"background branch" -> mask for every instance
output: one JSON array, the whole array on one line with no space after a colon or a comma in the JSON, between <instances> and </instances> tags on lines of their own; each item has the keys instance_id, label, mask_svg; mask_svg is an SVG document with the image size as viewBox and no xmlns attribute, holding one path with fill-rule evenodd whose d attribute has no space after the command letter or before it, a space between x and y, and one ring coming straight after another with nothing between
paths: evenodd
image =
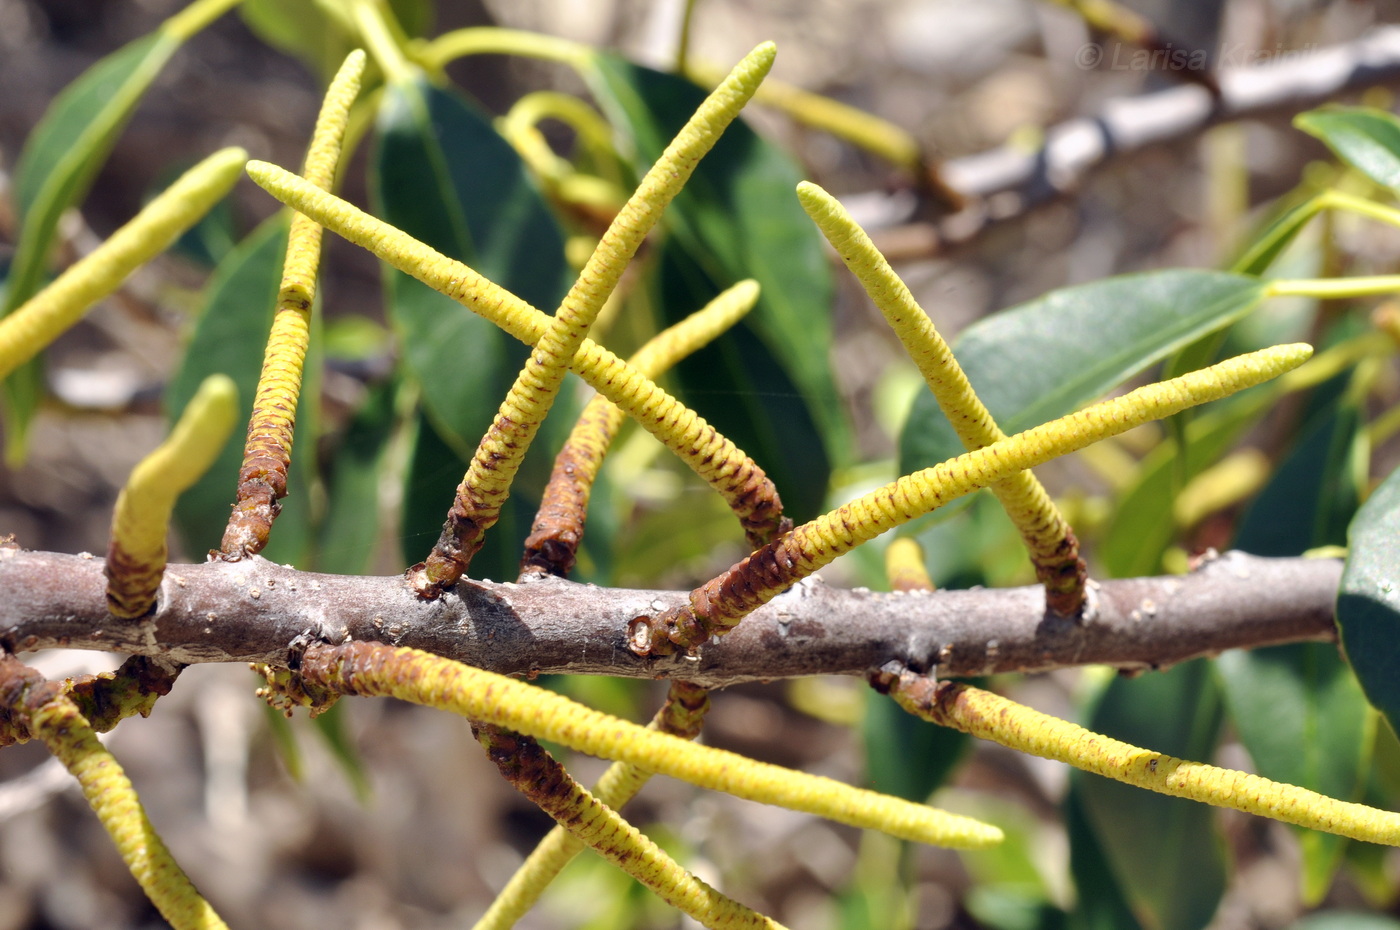
<instances>
[{"instance_id":1,"label":"background branch","mask_svg":"<svg viewBox=\"0 0 1400 930\"><path fill-rule=\"evenodd\" d=\"M252 661L284 664L313 641L372 640L413 647L507 674L567 673L639 677L676 677L715 687L750 681L818 675L861 675L890 661L952 677L1096 664L1132 669L1160 667L1234 648L1335 638L1332 616L1342 563L1331 559L1267 559L1234 552L1207 561L1191 575L1106 581L1096 585L1088 619L1079 622L1046 615L1041 587L890 594L831 588L816 580L802 583L745 619L735 631L701 648L698 655L643 659L626 649L627 623L679 604L686 592L602 588L546 577L523 584L468 581L435 602L417 599L402 577L356 577L300 572L257 558L231 563L169 566L155 614L141 621L119 622L107 614L100 560L88 556L0 549L0 644L14 652L66 647L155 655L186 663Z\"/></svg>"}]
</instances>

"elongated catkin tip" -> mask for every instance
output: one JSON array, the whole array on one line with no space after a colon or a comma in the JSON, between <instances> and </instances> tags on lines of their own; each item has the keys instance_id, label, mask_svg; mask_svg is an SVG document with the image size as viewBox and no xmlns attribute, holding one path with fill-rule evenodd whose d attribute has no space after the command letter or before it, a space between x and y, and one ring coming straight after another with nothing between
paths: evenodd
<instances>
[{"instance_id":1,"label":"elongated catkin tip","mask_svg":"<svg viewBox=\"0 0 1400 930\"><path fill-rule=\"evenodd\" d=\"M735 284L729 289L729 293L736 302L748 304L756 303L761 293L761 286L755 279L745 279Z\"/></svg>"}]
</instances>

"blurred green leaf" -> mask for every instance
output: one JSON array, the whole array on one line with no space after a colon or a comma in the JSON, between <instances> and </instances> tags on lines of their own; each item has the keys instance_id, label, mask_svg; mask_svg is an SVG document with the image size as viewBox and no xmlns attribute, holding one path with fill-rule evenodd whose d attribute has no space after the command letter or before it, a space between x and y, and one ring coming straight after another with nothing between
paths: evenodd
<instances>
[{"instance_id":1,"label":"blurred green leaf","mask_svg":"<svg viewBox=\"0 0 1400 930\"><path fill-rule=\"evenodd\" d=\"M380 484L396 422L395 408L398 386L393 380L370 386L363 402L350 421L331 458L326 481L326 507L315 564L316 570L336 574L361 574L375 550L380 534Z\"/></svg>"},{"instance_id":2,"label":"blurred green leaf","mask_svg":"<svg viewBox=\"0 0 1400 930\"><path fill-rule=\"evenodd\" d=\"M960 761L970 741L967 734L919 719L883 696L871 693L866 696L864 720L860 729L864 743L867 776L872 790L922 803L940 786Z\"/></svg>"},{"instance_id":3,"label":"blurred green leaf","mask_svg":"<svg viewBox=\"0 0 1400 930\"><path fill-rule=\"evenodd\" d=\"M1109 391L1149 365L1248 312L1263 298L1263 284L1251 277L1209 271L1173 270L1122 276L1057 291L979 321L960 335L953 346L963 369L1004 432L1010 435L1063 415ZM905 474L935 465L966 450L928 391L917 394L900 440L900 471Z\"/></svg>"},{"instance_id":4,"label":"blurred green leaf","mask_svg":"<svg viewBox=\"0 0 1400 930\"><path fill-rule=\"evenodd\" d=\"M239 8L242 18L252 32L266 44L304 62L322 83L327 83L350 51L357 46L356 37L346 29L347 21L328 14L325 4L310 0L242 0Z\"/></svg>"},{"instance_id":5,"label":"blurred green leaf","mask_svg":"<svg viewBox=\"0 0 1400 930\"><path fill-rule=\"evenodd\" d=\"M1300 114L1294 118L1294 126L1322 141L1342 160L1393 192L1400 192L1400 119L1385 111L1368 107L1329 106Z\"/></svg>"},{"instance_id":6,"label":"blurred green leaf","mask_svg":"<svg viewBox=\"0 0 1400 930\"><path fill-rule=\"evenodd\" d=\"M218 371L231 376L238 388L242 422L246 422L251 413L267 339L274 313L286 250L287 220L285 212L266 222L244 240L218 266L207 287L204 305L187 346L181 365L166 390L165 404L167 420L173 423L205 377ZM319 357L313 334L313 348L307 358L297 425L298 448L307 454L294 456L288 494L263 556L275 561L299 565L306 556L311 534L308 485L313 478L314 445ZM178 500L174 521L191 555L218 549L236 493L245 437L244 430L235 430L209 472Z\"/></svg>"},{"instance_id":7,"label":"blurred green leaf","mask_svg":"<svg viewBox=\"0 0 1400 930\"><path fill-rule=\"evenodd\" d=\"M1075 770L1070 776L1092 831L1126 902L1142 925L1158 930L1201 930L1211 921L1226 887L1225 854L1210 806L1149 792L1126 784ZM1222 717L1219 690L1208 662L1195 661L1133 679L1114 677L1096 701L1086 726L1094 732L1181 758L1199 761L1213 756Z\"/></svg>"},{"instance_id":8,"label":"blurred green leaf","mask_svg":"<svg viewBox=\"0 0 1400 930\"><path fill-rule=\"evenodd\" d=\"M727 357L726 366L695 386L697 392L728 391L723 403L731 404L752 387L735 366L747 365L757 376L767 371L799 386L806 417L820 428L821 445L805 443L804 454L816 460L806 467L827 469L820 452L839 464L849 459L849 428L830 370L832 282L823 241L798 204L793 190L803 175L785 153L761 139L743 121L734 121L668 209L662 224L710 294L750 276L762 285L762 298L736 332L719 338L709 352L711 358ZM633 166L639 175L650 166L704 98L706 91L686 80L608 55L597 55L593 90L617 129L628 138ZM751 411L760 417L747 428L764 436L786 428L787 409L769 410L766 398ZM804 488L777 482L794 517L813 515L821 505ZM696 310L693 291L665 309L669 322ZM765 469L777 469L779 461L744 445ZM699 363L682 367L683 398L691 400L686 372L694 374ZM734 347L747 336L747 347Z\"/></svg>"},{"instance_id":9,"label":"blurred green leaf","mask_svg":"<svg viewBox=\"0 0 1400 930\"><path fill-rule=\"evenodd\" d=\"M29 134L14 171L14 192L19 215L19 232L11 264L2 315L7 315L34 295L42 286L59 219L64 211L82 200L124 125L147 89L181 42L164 31L140 38L98 61L56 97L38 126ZM37 360L22 366L4 382L7 455L12 463L24 459L28 427L43 390L41 369Z\"/></svg>"},{"instance_id":10,"label":"blurred green leaf","mask_svg":"<svg viewBox=\"0 0 1400 930\"><path fill-rule=\"evenodd\" d=\"M1393 731L1400 723L1400 582L1395 567L1400 564L1400 469L1392 473L1360 508L1349 530L1349 553L1344 570L1337 607L1337 620L1344 651L1370 703L1381 711Z\"/></svg>"},{"instance_id":11,"label":"blurred green leaf","mask_svg":"<svg viewBox=\"0 0 1400 930\"><path fill-rule=\"evenodd\" d=\"M1296 202L1283 208L1260 232L1253 237L1248 248L1232 263L1231 270L1239 274L1261 275L1319 211L1321 202L1315 196L1300 202Z\"/></svg>"},{"instance_id":12,"label":"blurred green leaf","mask_svg":"<svg viewBox=\"0 0 1400 930\"><path fill-rule=\"evenodd\" d=\"M1076 891L1076 903L1069 913L1067 923L1069 930L1144 930L1124 898L1122 889L1084 812L1080 785L1072 783L1064 801L1063 810L1070 851L1070 868Z\"/></svg>"}]
</instances>

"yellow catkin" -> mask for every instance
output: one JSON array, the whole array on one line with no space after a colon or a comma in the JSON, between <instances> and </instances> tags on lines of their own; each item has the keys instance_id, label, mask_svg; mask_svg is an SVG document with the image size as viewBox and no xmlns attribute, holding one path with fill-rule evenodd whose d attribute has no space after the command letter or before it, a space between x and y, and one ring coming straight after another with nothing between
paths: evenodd
<instances>
[{"instance_id":1,"label":"yellow catkin","mask_svg":"<svg viewBox=\"0 0 1400 930\"><path fill-rule=\"evenodd\" d=\"M796 187L800 203L862 285L915 362L940 407L967 449L975 450L1007 438L972 387L951 350L926 313L864 231L834 197L813 183L803 182ZM1078 552L1078 540L1044 488L1031 472L1024 470L990 487L1021 533L1053 610L1064 615L1074 615L1083 605L1086 568Z\"/></svg>"},{"instance_id":2,"label":"yellow catkin","mask_svg":"<svg viewBox=\"0 0 1400 930\"><path fill-rule=\"evenodd\" d=\"M85 798L113 840L120 855L146 895L175 930L211 930L226 927L171 856L148 819L132 785L114 756L98 741L94 731L70 699L57 692L29 711L32 730L79 781Z\"/></svg>"},{"instance_id":3,"label":"yellow catkin","mask_svg":"<svg viewBox=\"0 0 1400 930\"><path fill-rule=\"evenodd\" d=\"M640 246L670 202L690 178L698 164L751 97L772 66L777 48L765 42L743 59L693 114L642 180L604 233L511 387L486 435L482 438L458 491L441 538L413 582L421 594L456 583L482 544L485 532L494 525L526 452L556 396L570 365L598 314Z\"/></svg>"},{"instance_id":4,"label":"yellow catkin","mask_svg":"<svg viewBox=\"0 0 1400 930\"><path fill-rule=\"evenodd\" d=\"M989 692L959 684L944 683L938 686L906 673L891 694L905 707L919 716L1026 753L1064 762L1083 770L1157 792L1229 808L1359 840L1386 845L1400 845L1400 814L1334 799L1309 790L1237 771L1180 759L1127 744L1036 711ZM922 694L916 680L925 682Z\"/></svg>"},{"instance_id":5,"label":"yellow catkin","mask_svg":"<svg viewBox=\"0 0 1400 930\"><path fill-rule=\"evenodd\" d=\"M633 623L632 648L640 654L658 654L691 647L728 630L750 612L851 549L967 493L1129 429L1266 381L1301 364L1313 352L1309 345L1295 344L1262 349L1162 383L1149 385L899 479L791 531L691 593L688 604L652 618L640 618Z\"/></svg>"},{"instance_id":6,"label":"yellow catkin","mask_svg":"<svg viewBox=\"0 0 1400 930\"><path fill-rule=\"evenodd\" d=\"M602 461L626 414L601 395L589 401L559 452L525 546L522 569L566 576L573 566L578 546L582 538L587 508ZM626 362L630 367L649 378L655 378L733 326L758 301L759 284L748 279L730 287L697 312L653 337Z\"/></svg>"},{"instance_id":7,"label":"yellow catkin","mask_svg":"<svg viewBox=\"0 0 1400 930\"><path fill-rule=\"evenodd\" d=\"M501 890L485 913L474 926L472 930L504 930L513 926L536 902L557 875L586 845L562 826L556 826L540 842ZM692 740L699 734L702 721L709 707L708 691L701 687L683 682L673 682L666 703L649 724L649 728ZM591 793L598 801L613 809L619 809L634 797L650 778L650 773L626 763L614 762L600 778Z\"/></svg>"},{"instance_id":8,"label":"yellow catkin","mask_svg":"<svg viewBox=\"0 0 1400 930\"><path fill-rule=\"evenodd\" d=\"M166 564L169 523L177 497L201 478L213 463L232 432L238 413L236 385L227 375L217 374L205 379L165 441L135 467L119 496L115 507L105 569L107 580L106 599L111 614L124 620L142 616L153 606Z\"/></svg>"},{"instance_id":9,"label":"yellow catkin","mask_svg":"<svg viewBox=\"0 0 1400 930\"><path fill-rule=\"evenodd\" d=\"M699 416L607 350L585 339L569 366L593 388L632 417L724 497L749 534L769 532L782 519L773 506L777 494L766 474L741 450ZM468 267L439 253L388 224L268 163L249 162L248 174L275 197L347 239L371 251L387 263L463 304L520 340L532 345L542 337L550 317Z\"/></svg>"},{"instance_id":10,"label":"yellow catkin","mask_svg":"<svg viewBox=\"0 0 1400 930\"><path fill-rule=\"evenodd\" d=\"M196 223L232 188L248 158L246 151L232 147L211 155L183 175L91 253L63 272L57 279L0 321L0 379L33 357L81 318L88 308L117 289L133 271L165 250L179 235Z\"/></svg>"},{"instance_id":11,"label":"yellow catkin","mask_svg":"<svg viewBox=\"0 0 1400 930\"><path fill-rule=\"evenodd\" d=\"M321 252L322 227L303 215L295 214L291 220L281 285L249 423L236 500L220 548L224 554L235 558L260 551L266 544L281 499L286 493L297 409L309 336L317 273ZM351 51L328 88L315 126L303 173L306 181L328 191L333 183L350 108L358 93L366 59L363 51Z\"/></svg>"},{"instance_id":12,"label":"yellow catkin","mask_svg":"<svg viewBox=\"0 0 1400 930\"><path fill-rule=\"evenodd\" d=\"M668 903L685 913L707 928L777 928L778 924L716 891L685 870L613 810L583 788L536 742L496 727L478 725L477 735L508 782L558 822L574 842L587 846L640 882ZM492 919L495 926L510 926L508 922Z\"/></svg>"},{"instance_id":13,"label":"yellow catkin","mask_svg":"<svg viewBox=\"0 0 1400 930\"><path fill-rule=\"evenodd\" d=\"M914 539L907 536L893 539L886 548L884 556L886 576L893 591L931 591L936 588L927 571L923 547Z\"/></svg>"},{"instance_id":14,"label":"yellow catkin","mask_svg":"<svg viewBox=\"0 0 1400 930\"><path fill-rule=\"evenodd\" d=\"M477 669L424 652L369 643L354 643L337 647L317 646L307 650L300 674L311 682L338 692L389 697L429 705L596 756L627 762L652 773L670 776L706 788L922 843L958 847L981 847L1001 841L999 829L974 820L851 786L823 777L788 770L658 732L587 708L559 695L507 677Z\"/></svg>"}]
</instances>

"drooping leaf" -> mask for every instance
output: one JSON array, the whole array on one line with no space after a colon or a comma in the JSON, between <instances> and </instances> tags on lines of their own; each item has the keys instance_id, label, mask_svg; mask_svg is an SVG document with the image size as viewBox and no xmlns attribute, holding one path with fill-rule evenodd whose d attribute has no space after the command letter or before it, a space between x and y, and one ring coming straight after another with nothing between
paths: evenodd
<instances>
[{"instance_id":1,"label":"drooping leaf","mask_svg":"<svg viewBox=\"0 0 1400 930\"><path fill-rule=\"evenodd\" d=\"M250 416L281 279L287 239L287 219L284 213L262 225L221 261L207 288L204 306L190 338L181 366L166 390L166 417L173 422L205 377L216 372L228 374L236 383L244 423ZM319 354L314 341L307 358L288 495L263 555L278 562L297 564L305 558L310 537L309 485L314 475L312 460ZM189 552L194 556L218 548L236 493L245 435L237 429L212 467L199 482L179 498L174 519Z\"/></svg>"},{"instance_id":2,"label":"drooping leaf","mask_svg":"<svg viewBox=\"0 0 1400 930\"><path fill-rule=\"evenodd\" d=\"M2 315L10 313L36 293L43 283L59 217L65 210L81 201L118 135L148 87L181 42L164 30L138 39L98 61L56 98L41 121L29 136L14 171L14 191L19 214L19 233L12 259ZM20 368L4 382L7 454L12 462L23 459L28 426L42 393L42 374L37 360Z\"/></svg>"},{"instance_id":3,"label":"drooping leaf","mask_svg":"<svg viewBox=\"0 0 1400 930\"><path fill-rule=\"evenodd\" d=\"M1400 119L1385 111L1368 107L1328 106L1301 114L1294 118L1295 127L1321 140L1342 160L1393 192L1400 192Z\"/></svg>"},{"instance_id":4,"label":"drooping leaf","mask_svg":"<svg viewBox=\"0 0 1400 930\"><path fill-rule=\"evenodd\" d=\"M924 721L905 711L892 701L872 693L867 697L864 720L860 729L864 742L866 769L871 787L879 792L922 803L942 784L960 760L969 743L969 737L961 732Z\"/></svg>"},{"instance_id":5,"label":"drooping leaf","mask_svg":"<svg viewBox=\"0 0 1400 930\"><path fill-rule=\"evenodd\" d=\"M1126 903L1142 925L1159 930L1201 930L1211 921L1227 885L1224 849L1208 805L1147 792L1132 786L1075 770L1070 776L1089 824ZM1222 720L1220 694L1208 662L1194 661L1135 679L1114 678L1099 696L1086 726L1096 732L1181 758L1200 760L1212 756Z\"/></svg>"},{"instance_id":6,"label":"drooping leaf","mask_svg":"<svg viewBox=\"0 0 1400 930\"><path fill-rule=\"evenodd\" d=\"M1067 925L1070 930L1144 930L1125 900L1119 883L1085 814L1079 786L1072 784L1064 800L1063 811L1070 852L1070 869L1076 892L1076 903L1068 914Z\"/></svg>"},{"instance_id":7,"label":"drooping leaf","mask_svg":"<svg viewBox=\"0 0 1400 930\"><path fill-rule=\"evenodd\" d=\"M1349 549L1337 604L1337 620L1344 651L1370 703L1380 711L1393 731L1400 725L1400 571L1400 469L1392 473L1371 495L1359 510L1349 529Z\"/></svg>"},{"instance_id":8,"label":"drooping leaf","mask_svg":"<svg viewBox=\"0 0 1400 930\"><path fill-rule=\"evenodd\" d=\"M356 47L355 38L347 29L347 20L328 14L327 5L310 0L244 0L240 5L240 14L251 31L266 44L303 61L324 82L329 80L351 49Z\"/></svg>"},{"instance_id":9,"label":"drooping leaf","mask_svg":"<svg viewBox=\"0 0 1400 930\"><path fill-rule=\"evenodd\" d=\"M800 388L808 419L818 425L827 455L839 464L849 457L848 428L830 370L832 277L821 237L800 208L793 191L802 175L784 153L762 140L740 120L730 126L668 209L662 225L680 250L717 290L752 276L763 286L761 300L741 325L753 338L748 352L724 348L727 342L742 336L721 337L716 352L726 351L752 365L776 369ZM607 55L595 56L594 93L629 146L633 165L638 174L648 168L704 97L704 90L686 80ZM757 432L769 432L783 413L758 410ZM667 308L668 315L693 312L694 306ZM740 395L749 387L740 381L725 389ZM715 390L717 374L700 390Z\"/></svg>"},{"instance_id":10,"label":"drooping leaf","mask_svg":"<svg viewBox=\"0 0 1400 930\"><path fill-rule=\"evenodd\" d=\"M1240 318L1263 298L1263 284L1251 277L1209 271L1173 270L1122 276L1057 291L989 317L968 328L954 343L955 354L984 402L1005 433L1012 434L1063 415L1105 393L1143 369L1203 335ZM917 395L900 439L900 471L907 473L931 466L964 452L962 444L928 391Z\"/></svg>"}]
</instances>

